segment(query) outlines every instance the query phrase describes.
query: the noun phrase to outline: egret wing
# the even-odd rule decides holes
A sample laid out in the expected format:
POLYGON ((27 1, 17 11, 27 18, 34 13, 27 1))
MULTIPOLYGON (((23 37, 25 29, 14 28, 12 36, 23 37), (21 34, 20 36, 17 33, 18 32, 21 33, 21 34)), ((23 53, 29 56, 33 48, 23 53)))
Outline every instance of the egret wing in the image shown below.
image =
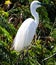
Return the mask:
POLYGON ((30 45, 31 42, 34 36, 36 29, 36 25, 33 19, 29 18, 30 19, 25 20, 22 24, 19 29, 13 42, 13 46, 15 50, 19 51, 23 49, 25 47, 29 45, 30 45))

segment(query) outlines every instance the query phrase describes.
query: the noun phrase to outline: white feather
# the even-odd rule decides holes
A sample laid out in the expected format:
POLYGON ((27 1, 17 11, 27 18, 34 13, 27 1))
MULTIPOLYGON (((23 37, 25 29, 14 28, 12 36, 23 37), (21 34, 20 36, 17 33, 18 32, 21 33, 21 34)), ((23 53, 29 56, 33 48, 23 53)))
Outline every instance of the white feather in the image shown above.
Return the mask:
POLYGON ((23 22, 18 31, 13 42, 13 46, 15 50, 20 51, 24 49, 24 47, 26 47, 30 45, 33 38, 35 34, 37 26, 38 26, 39 22, 39 16, 37 12, 36 13, 36 8, 41 7, 36 3, 41 3, 37 1, 33 1, 31 4, 30 8, 31 12, 32 16, 33 14, 34 19, 30 18, 27 19, 23 22))

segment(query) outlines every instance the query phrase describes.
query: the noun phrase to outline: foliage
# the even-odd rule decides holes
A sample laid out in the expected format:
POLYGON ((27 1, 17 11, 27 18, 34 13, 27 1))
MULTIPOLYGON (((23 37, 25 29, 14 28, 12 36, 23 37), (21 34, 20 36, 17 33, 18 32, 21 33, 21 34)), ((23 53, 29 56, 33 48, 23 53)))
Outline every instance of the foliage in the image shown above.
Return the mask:
POLYGON ((54 0, 38 0, 41 2, 49 4, 53 4, 49 6, 49 5, 44 7, 38 8, 37 11, 39 13, 40 21, 39 25, 36 31, 36 39, 35 36, 32 42, 32 45, 27 48, 29 49, 24 49, 24 50, 20 52, 16 52, 15 50, 11 50, 11 47, 13 43, 13 40, 15 36, 18 29, 24 20, 28 18, 28 17, 32 17, 31 13, 30 12, 30 7, 29 9, 30 3, 34 0, 0 0, 0 65, 56 65, 56 1, 54 0))

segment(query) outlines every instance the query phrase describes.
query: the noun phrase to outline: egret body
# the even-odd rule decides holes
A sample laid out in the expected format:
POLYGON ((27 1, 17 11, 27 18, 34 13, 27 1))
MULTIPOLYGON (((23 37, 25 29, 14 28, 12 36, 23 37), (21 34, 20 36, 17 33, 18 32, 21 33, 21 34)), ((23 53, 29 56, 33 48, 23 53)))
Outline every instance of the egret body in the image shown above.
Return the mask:
POLYGON ((32 15, 34 18, 35 19, 29 18, 27 19, 23 22, 18 31, 13 42, 13 46, 14 50, 19 51, 23 50, 23 49, 31 44, 31 40, 32 41, 34 36, 36 32, 36 29, 39 23, 39 16, 37 12, 36 11, 37 8, 42 6, 38 4, 41 2, 37 1, 33 1, 30 6, 30 10, 32 15))

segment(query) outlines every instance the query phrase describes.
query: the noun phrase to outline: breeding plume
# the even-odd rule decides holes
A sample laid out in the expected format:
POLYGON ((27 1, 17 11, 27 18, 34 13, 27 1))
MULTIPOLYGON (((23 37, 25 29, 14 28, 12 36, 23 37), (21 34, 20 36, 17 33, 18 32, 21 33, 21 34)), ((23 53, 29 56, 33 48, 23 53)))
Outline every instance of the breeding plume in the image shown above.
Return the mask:
POLYGON ((19 51, 23 50, 23 49, 31 44, 31 40, 32 41, 34 36, 36 32, 36 28, 38 27, 39 21, 39 16, 37 12, 36 11, 37 8, 41 7, 41 5, 46 5, 44 4, 43 4, 38 1, 33 1, 30 6, 30 10, 32 15, 34 18, 35 19, 30 18, 26 19, 22 24, 18 30, 14 40, 13 42, 13 46, 14 50, 19 51))

